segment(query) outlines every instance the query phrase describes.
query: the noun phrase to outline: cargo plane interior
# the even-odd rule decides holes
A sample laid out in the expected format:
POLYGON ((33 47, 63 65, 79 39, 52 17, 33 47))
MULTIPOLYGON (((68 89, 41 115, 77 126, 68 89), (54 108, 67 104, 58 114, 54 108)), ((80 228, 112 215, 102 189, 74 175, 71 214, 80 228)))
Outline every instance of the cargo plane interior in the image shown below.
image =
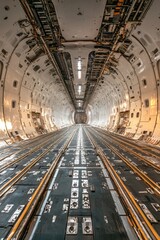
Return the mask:
POLYGON ((160 235, 160 0, 0 0, 0 7, 0 240, 123 240, 160 240, 160 235))

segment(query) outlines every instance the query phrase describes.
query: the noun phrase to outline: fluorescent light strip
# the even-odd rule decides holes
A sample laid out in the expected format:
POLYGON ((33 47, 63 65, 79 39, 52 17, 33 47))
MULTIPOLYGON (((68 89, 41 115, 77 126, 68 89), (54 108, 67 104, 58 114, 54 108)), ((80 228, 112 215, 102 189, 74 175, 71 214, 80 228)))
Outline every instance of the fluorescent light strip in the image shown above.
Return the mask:
POLYGON ((82 86, 80 84, 78 87, 78 91, 81 91, 82 86))
POLYGON ((78 64, 77 64, 78 66, 78 70, 81 70, 82 69, 82 65, 80 60, 78 60, 78 64))
POLYGON ((82 86, 80 84, 78 87, 78 92, 80 95, 82 88, 82 86))
POLYGON ((78 79, 81 79, 81 71, 78 71, 78 79))
POLYGON ((81 58, 79 57, 77 64, 78 75, 78 79, 81 79, 81 76, 82 64, 81 58))

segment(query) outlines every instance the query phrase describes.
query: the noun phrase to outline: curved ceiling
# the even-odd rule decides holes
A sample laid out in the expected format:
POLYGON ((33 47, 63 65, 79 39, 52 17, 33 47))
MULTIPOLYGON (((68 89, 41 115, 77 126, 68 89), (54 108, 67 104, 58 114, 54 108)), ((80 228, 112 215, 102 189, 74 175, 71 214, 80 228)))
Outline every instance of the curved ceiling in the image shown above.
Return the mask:
POLYGON ((74 124, 74 112, 79 114, 78 121, 83 122, 87 112, 87 122, 92 125, 100 127, 136 138, 145 138, 155 140, 160 140, 160 106, 159 102, 160 96, 160 17, 159 9, 160 5, 159 0, 149 1, 112 0, 78 1, 69 0, 65 1, 47 0, 43 1, 39 0, 35 1, 1 0, 0 19, 1 24, 0 33, 0 79, 1 83, 0 92, 0 134, 1 144, 28 138, 74 124))

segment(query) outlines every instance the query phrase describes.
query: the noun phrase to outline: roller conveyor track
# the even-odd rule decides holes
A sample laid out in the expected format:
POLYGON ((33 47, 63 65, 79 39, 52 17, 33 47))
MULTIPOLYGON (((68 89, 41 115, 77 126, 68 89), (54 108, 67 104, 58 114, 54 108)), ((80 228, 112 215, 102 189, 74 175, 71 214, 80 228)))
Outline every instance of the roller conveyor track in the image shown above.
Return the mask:
MULTIPOLYGON (((128 167, 129 165, 130 170, 132 170, 150 186, 156 194, 160 195, 160 187, 159 180, 160 168, 158 164, 155 164, 147 159, 147 157, 144 157, 138 154, 131 149, 119 143, 118 144, 114 142, 114 139, 102 137, 102 135, 96 132, 91 133, 98 137, 97 138, 99 143, 102 148, 106 147, 109 149, 105 150, 106 152, 109 150, 111 151, 111 155, 115 154, 117 158, 121 159, 128 167)), ((110 155, 109 152, 108 155, 110 155)))
POLYGON ((106 131, 102 130, 98 128, 93 129, 97 131, 98 131, 100 135, 100 132, 103 136, 107 137, 107 136, 112 139, 114 139, 120 143, 123 144, 127 145, 127 146, 132 148, 132 149, 137 151, 144 155, 146 155, 151 156, 160 160, 160 147, 155 145, 151 145, 144 142, 128 138, 121 135, 120 135, 106 131))
MULTIPOLYGON (((48 148, 52 145, 57 141, 59 137, 64 137, 68 132, 67 130, 63 130, 57 134, 52 134, 52 136, 48 135, 48 139, 47 136, 44 136, 44 138, 38 139, 38 141, 35 139, 33 143, 31 141, 30 145, 29 142, 25 148, 25 146, 21 148, 21 150, 16 151, 18 152, 14 152, 11 148, 11 153, 7 156, 4 158, 0 160, 0 173, 4 171, 8 168, 10 167, 14 168, 15 167, 17 163, 21 161, 22 164, 20 165, 26 164, 24 163, 28 161, 28 158, 32 160, 32 158, 33 160, 36 154, 36 156, 42 154, 43 154, 43 149, 48 148)), ((0 179, 0 186, 1 184, 1 177, 0 179)))
POLYGON ((43 135, 43 139, 42 136, 38 136, 32 139, 21 141, 23 142, 13 144, 9 146, 0 148, 1 154, 0 161, 4 160, 12 156, 16 157, 14 156, 18 155, 19 156, 22 152, 22 154, 26 151, 27 153, 29 149, 36 147, 41 144, 43 145, 46 139, 46 143, 47 142, 54 140, 55 137, 60 133, 65 134, 65 132, 69 129, 65 128, 60 131, 55 131, 57 132, 50 133, 43 135))
MULTIPOLYGON (((127 166, 125 161, 130 160, 127 162, 134 162, 134 157, 131 158, 123 149, 118 148, 113 144, 109 144, 100 137, 102 135, 97 132, 92 128, 87 128, 87 131, 92 138, 98 151, 103 158, 104 162, 105 162, 106 166, 111 168, 111 173, 113 173, 115 180, 119 179, 120 185, 117 186, 120 191, 120 187, 123 183, 126 188, 127 186, 127 190, 131 196, 131 201, 136 200, 135 204, 139 206, 136 206, 144 211, 147 217, 147 218, 151 224, 151 228, 154 227, 158 233, 157 237, 154 239, 159 239, 160 229, 159 223, 160 219, 160 208, 159 210, 160 203, 160 199, 159 194, 155 191, 154 193, 154 187, 151 185, 149 188, 147 181, 148 177, 147 177, 150 172, 150 177, 154 178, 156 174, 152 168, 152 176, 150 171, 151 169, 146 167, 145 172, 141 170, 141 163, 137 164, 130 165, 132 166, 137 166, 137 170, 140 170, 140 172, 144 173, 142 178, 138 175, 138 171, 131 169, 129 163, 127 166), (158 205, 158 209, 153 208, 158 205), (146 174, 146 180, 145 178, 146 174)), ((158 188, 159 175, 157 171, 157 179, 151 183, 155 184, 158 188)))
MULTIPOLYGON (((38 203, 43 194, 44 190, 47 186, 60 158, 65 150, 71 138, 71 134, 74 135, 74 129, 72 129, 72 134, 69 130, 67 136, 65 135, 59 137, 58 141, 53 141, 48 148, 49 149, 44 149, 43 153, 29 161, 21 166, 21 170, 15 171, 15 175, 8 180, 1 188, 1 200, 5 201, 0 205, 2 206, 4 202, 8 202, 1 211, 2 214, 4 214, 3 219, 1 215, 0 228, 0 236, 5 236, 5 239, 13 239, 13 235, 18 234, 19 236, 19 228, 21 228, 21 224, 26 226, 31 213, 34 208, 38 203), (13 214, 10 217, 6 215, 10 212, 13 214), (12 200, 12 204, 8 203, 12 200), (18 205, 18 207, 15 212, 15 209, 18 205), (12 230, 10 233, 10 228, 12 230)), ((21 236, 18 238, 21 239, 21 236)))
POLYGON ((14 184, 0 199, 0 235, 1 239, 32 239, 59 240, 64 239, 68 240, 115 239, 159 239, 159 235, 160 212, 155 210, 157 205, 152 203, 158 203, 159 200, 155 194, 147 192, 143 193, 139 193, 143 184, 134 178, 135 176, 127 171, 122 171, 127 180, 127 182, 123 181, 113 165, 115 159, 110 159, 110 152, 107 157, 106 146, 103 151, 97 138, 93 137, 92 131, 85 126, 78 125, 69 129, 67 135, 52 146, 50 150, 14 184), (152 216, 149 221, 147 213, 144 213, 144 205, 150 212, 152 216), (128 178, 132 184, 128 184, 128 178), (134 184, 137 181, 139 187, 134 184), (133 219, 136 215, 137 220, 133 219), (141 196, 140 200, 137 196, 141 196))

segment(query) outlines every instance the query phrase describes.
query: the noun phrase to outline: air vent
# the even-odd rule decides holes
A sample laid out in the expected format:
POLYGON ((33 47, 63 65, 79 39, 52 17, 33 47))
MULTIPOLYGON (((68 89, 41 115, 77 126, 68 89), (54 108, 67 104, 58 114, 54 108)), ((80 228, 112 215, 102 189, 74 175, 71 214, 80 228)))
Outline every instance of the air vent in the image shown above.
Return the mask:
POLYGON ((35 72, 39 70, 41 68, 39 67, 41 66, 37 65, 33 67, 33 69, 35 72))
POLYGON ((18 84, 18 82, 19 81, 15 80, 13 82, 13 87, 16 88, 18 84))
POLYGON ((14 100, 12 100, 12 108, 15 108, 16 106, 16 101, 14 100))
POLYGON ((11 10, 9 9, 11 8, 7 5, 3 8, 7 11, 11 10))
POLYGON ((153 55, 156 55, 158 52, 159 51, 158 48, 155 48, 152 52, 153 55))
POLYGON ((137 65, 139 68, 141 66, 141 62, 138 62, 137 65))
POLYGON ((144 79, 142 81, 144 87, 148 86, 147 85, 147 81, 148 80, 144 79))
POLYGON ((9 53, 4 49, 1 50, 2 54, 7 55, 9 53))
POLYGON ((148 108, 149 106, 149 99, 145 99, 144 102, 145 107, 148 108))

